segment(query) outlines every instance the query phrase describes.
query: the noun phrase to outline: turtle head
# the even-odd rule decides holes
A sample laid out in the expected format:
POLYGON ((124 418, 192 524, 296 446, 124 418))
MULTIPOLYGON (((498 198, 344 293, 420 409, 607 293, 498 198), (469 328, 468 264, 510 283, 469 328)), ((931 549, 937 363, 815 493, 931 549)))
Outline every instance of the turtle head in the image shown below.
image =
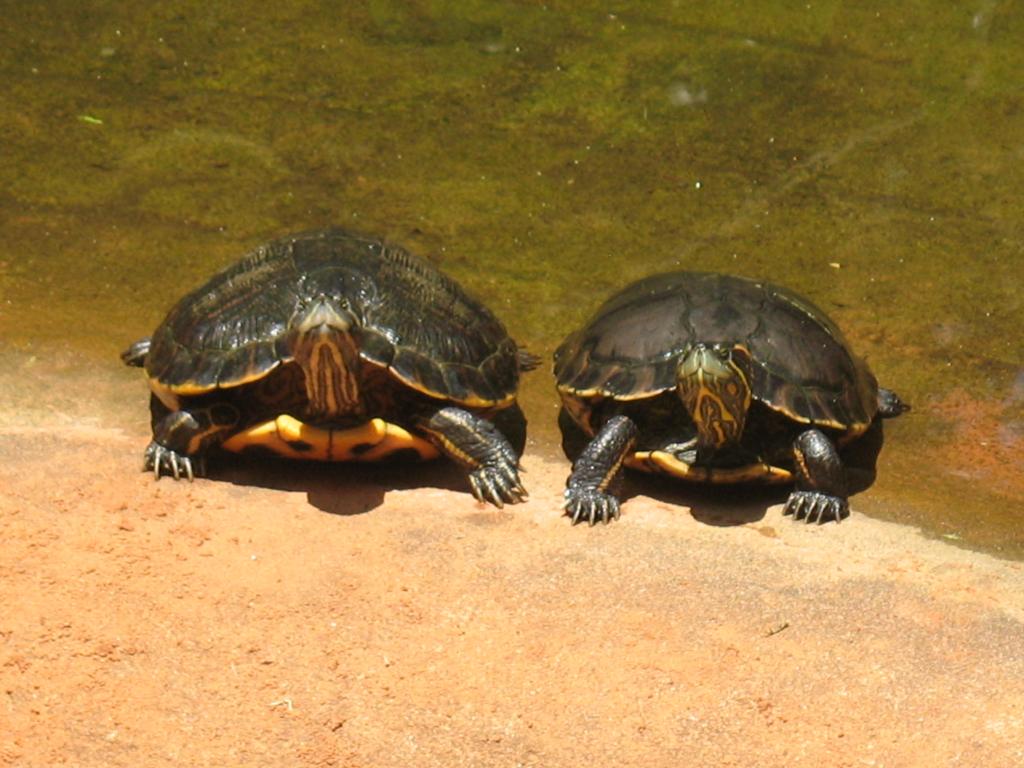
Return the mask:
POLYGON ((329 335, 333 333, 349 334, 358 323, 358 319, 347 300, 320 294, 310 301, 300 306, 293 316, 290 326, 300 335, 329 335))
POLYGON ((680 398, 690 414, 698 433, 698 446, 706 450, 718 449, 738 442, 742 434, 751 399, 751 384, 752 362, 749 350, 742 344, 700 344, 693 346, 681 357, 676 370, 676 387, 680 398))
POLYGON ((319 293, 299 307, 290 320, 293 358, 303 371, 310 415, 328 420, 341 416, 357 414, 361 409, 359 386, 359 349, 354 334, 359 325, 359 319, 347 300, 319 293))

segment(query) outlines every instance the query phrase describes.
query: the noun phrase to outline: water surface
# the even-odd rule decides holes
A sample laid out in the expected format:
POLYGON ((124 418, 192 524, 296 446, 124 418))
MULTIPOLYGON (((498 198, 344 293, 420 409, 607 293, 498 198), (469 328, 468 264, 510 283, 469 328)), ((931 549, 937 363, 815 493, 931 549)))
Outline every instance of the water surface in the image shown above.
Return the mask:
MULTIPOLYGON (((934 535, 1016 557, 1024 555, 1024 256, 1024 89, 1024 20, 1012 3, 766 3, 422 2, 168 4, 157 7, 116 1, 88 6, 64 1, 6 5, 0 49, 4 144, 0 164, 0 331, 4 343, 0 405, 31 410, 31 385, 56 387, 72 412, 95 410, 106 424, 145 420, 145 387, 116 360, 126 343, 151 330, 178 296, 264 238, 335 223, 395 239, 431 257, 494 307, 521 341, 545 356, 613 290, 638 276, 679 267, 720 270, 779 281, 809 296, 836 319, 882 381, 914 405, 914 412, 889 425, 877 484, 852 502, 859 512, 922 526, 934 535)), ((546 370, 524 384, 534 451, 556 452, 556 399, 546 370)))

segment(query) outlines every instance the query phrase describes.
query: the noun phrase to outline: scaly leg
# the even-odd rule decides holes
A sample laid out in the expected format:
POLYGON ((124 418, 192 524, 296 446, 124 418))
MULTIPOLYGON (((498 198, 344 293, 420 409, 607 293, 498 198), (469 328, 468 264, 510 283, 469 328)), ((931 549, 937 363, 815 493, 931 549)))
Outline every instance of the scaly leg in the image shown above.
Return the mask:
POLYGON ((565 514, 571 517, 573 524, 585 519, 593 526, 598 520, 606 523, 613 518, 617 519, 620 515, 619 500, 611 490, 620 483, 623 475, 622 462, 634 447, 638 434, 638 428, 628 417, 620 415, 608 420, 575 461, 567 485, 564 504, 565 514))
POLYGON ((517 503, 527 498, 527 494, 520 481, 518 471, 519 457, 506 437, 493 423, 462 408, 449 405, 417 420, 417 427, 440 451, 467 470, 473 495, 479 500, 489 502, 500 508, 506 503, 517 503))
POLYGON ((786 515, 792 515, 794 519, 821 523, 833 518, 837 523, 849 513, 846 473, 835 445, 824 433, 817 429, 809 429, 798 436, 793 447, 796 470, 796 488, 790 495, 782 512, 786 515))
POLYGON ((237 409, 225 403, 219 403, 188 410, 171 411, 152 395, 151 408, 153 419, 153 439, 144 452, 144 470, 152 470, 158 480, 163 470, 178 480, 184 475, 191 481, 196 473, 204 470, 205 452, 212 446, 222 441, 238 428, 240 415, 237 409))

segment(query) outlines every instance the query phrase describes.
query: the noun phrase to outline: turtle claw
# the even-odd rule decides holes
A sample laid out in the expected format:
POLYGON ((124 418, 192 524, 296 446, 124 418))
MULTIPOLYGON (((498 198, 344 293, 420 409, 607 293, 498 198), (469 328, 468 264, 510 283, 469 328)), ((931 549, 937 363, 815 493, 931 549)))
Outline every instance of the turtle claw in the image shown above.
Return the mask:
MULTIPOLYGON (((152 471, 155 479, 159 479, 162 472, 166 472, 177 480, 184 475, 190 482, 194 480, 196 472, 190 457, 167 448, 155 442, 151 442, 144 453, 144 471, 152 471)), ((201 458, 197 460, 199 471, 202 472, 206 464, 201 458)))
POLYGON ((791 515, 794 520, 802 520, 807 524, 813 523, 822 524, 831 519, 838 523, 849 514, 848 502, 842 498, 817 491, 810 491, 796 490, 791 493, 783 510, 783 515, 791 515))
POLYGON ((614 496, 593 488, 570 488, 565 491, 565 499, 562 504, 565 515, 571 518, 573 526, 582 521, 587 521, 591 527, 599 521, 606 524, 613 519, 620 519, 620 506, 618 500, 614 496))
POLYGON ((491 422, 459 407, 448 406, 428 415, 421 416, 416 425, 437 448, 467 470, 470 487, 474 497, 478 500, 498 507, 523 501, 527 495, 518 477, 519 456, 503 433, 491 422))
POLYGON ((508 457, 501 456, 498 460, 491 464, 486 464, 470 472, 468 476, 472 492, 475 498, 480 501, 492 504, 500 509, 507 503, 511 504, 520 503, 529 497, 519 479, 515 463, 504 460, 508 457))

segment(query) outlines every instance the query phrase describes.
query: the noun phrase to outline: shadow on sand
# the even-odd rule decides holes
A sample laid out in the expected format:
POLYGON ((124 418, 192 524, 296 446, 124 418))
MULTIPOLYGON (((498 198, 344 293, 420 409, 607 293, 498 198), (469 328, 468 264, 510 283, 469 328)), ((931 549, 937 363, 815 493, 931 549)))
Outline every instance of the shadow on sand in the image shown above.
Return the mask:
POLYGON ((303 461, 280 458, 228 454, 209 457, 207 477, 211 480, 230 483, 234 485, 292 492, 305 492, 309 503, 314 507, 329 514, 345 516, 364 514, 380 506, 389 491, 434 488, 465 494, 472 499, 463 471, 450 462, 441 460, 423 462, 355 463, 303 461))
POLYGON ((694 519, 706 525, 720 527, 738 526, 756 522, 764 518, 768 507, 784 502, 789 492, 789 486, 752 485, 710 485, 690 483, 666 477, 630 472, 624 485, 623 501, 642 495, 674 507, 679 507, 681 512, 688 510, 694 519))

